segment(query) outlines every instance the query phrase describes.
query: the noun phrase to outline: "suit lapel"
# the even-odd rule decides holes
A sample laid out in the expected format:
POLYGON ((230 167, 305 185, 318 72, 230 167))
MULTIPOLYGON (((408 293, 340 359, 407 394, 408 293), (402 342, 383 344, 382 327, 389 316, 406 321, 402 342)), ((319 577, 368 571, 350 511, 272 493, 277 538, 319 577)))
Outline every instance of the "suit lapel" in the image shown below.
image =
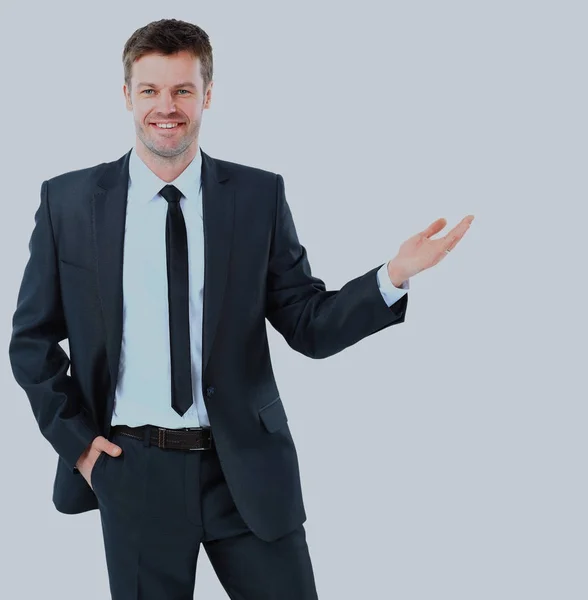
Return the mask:
MULTIPOLYGON (((110 404, 118 377, 122 337, 123 293, 123 256, 129 173, 130 151, 117 160, 108 164, 98 182, 92 196, 91 204, 94 246, 100 298, 105 326, 107 358, 111 377, 111 387, 108 399, 110 404)), ((202 154, 202 190, 204 237, 204 280, 202 362, 202 374, 205 371, 213 344, 221 309, 227 277, 234 222, 234 191, 227 170, 200 149, 202 154)))

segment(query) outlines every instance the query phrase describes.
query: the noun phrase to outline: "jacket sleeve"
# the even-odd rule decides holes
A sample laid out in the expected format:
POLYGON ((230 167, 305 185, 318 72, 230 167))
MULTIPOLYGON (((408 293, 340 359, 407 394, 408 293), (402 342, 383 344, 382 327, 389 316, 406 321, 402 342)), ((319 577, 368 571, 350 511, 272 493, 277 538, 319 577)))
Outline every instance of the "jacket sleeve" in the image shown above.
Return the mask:
POLYGON ((286 200, 283 176, 276 174, 276 200, 274 228, 267 273, 266 314, 267 319, 293 349, 311 358, 324 358, 335 354, 366 337, 392 325, 404 322, 408 298, 408 292, 391 306, 387 305, 378 287, 377 272, 382 265, 378 265, 362 275, 349 281, 339 290, 326 290, 325 283, 319 278, 312 275, 305 247, 299 241, 289 206, 286 200))
POLYGON ((29 259, 24 271, 12 324, 12 334, 9 346, 9 356, 14 377, 26 393, 41 432, 73 472, 77 471, 75 464, 85 449, 99 433, 95 431, 91 420, 87 418, 80 400, 80 392, 74 380, 67 373, 70 363, 70 359, 58 343, 68 336, 62 307, 56 249, 53 234, 48 197, 48 182, 44 181, 41 187, 41 201, 35 215, 35 224, 29 243, 29 259))

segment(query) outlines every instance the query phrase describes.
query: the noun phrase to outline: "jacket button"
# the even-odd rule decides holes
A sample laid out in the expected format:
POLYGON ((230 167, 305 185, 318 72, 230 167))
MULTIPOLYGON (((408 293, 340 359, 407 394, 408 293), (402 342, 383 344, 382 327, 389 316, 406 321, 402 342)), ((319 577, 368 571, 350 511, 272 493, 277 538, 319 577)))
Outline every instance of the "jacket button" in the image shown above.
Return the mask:
POLYGON ((214 394, 215 390, 215 388, 211 386, 208 386, 206 392, 207 396, 212 396, 214 394))

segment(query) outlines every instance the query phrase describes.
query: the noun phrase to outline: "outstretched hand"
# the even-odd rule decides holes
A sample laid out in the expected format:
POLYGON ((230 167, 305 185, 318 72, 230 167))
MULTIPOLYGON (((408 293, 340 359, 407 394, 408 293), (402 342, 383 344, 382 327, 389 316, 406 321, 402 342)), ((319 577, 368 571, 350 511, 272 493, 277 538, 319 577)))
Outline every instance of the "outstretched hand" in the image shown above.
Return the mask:
POLYGON ((467 215, 457 225, 444 236, 437 239, 431 239, 432 236, 442 230, 447 223, 446 219, 440 218, 435 221, 424 230, 412 236, 401 245, 397 256, 388 262, 388 273, 393 284, 400 288, 401 283, 416 274, 437 264, 453 249, 465 234, 474 219, 474 215, 467 215))

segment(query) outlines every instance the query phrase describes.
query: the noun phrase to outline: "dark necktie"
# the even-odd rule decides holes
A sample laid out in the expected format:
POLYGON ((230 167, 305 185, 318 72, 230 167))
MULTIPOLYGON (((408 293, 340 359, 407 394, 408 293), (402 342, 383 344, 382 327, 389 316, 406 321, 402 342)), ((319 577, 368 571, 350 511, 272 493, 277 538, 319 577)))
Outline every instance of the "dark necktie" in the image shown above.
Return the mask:
POLYGON ((171 370, 171 400, 172 406, 177 413, 182 416, 193 404, 192 394, 189 307, 189 279, 187 233, 184 219, 180 204, 182 193, 173 185, 165 185, 159 193, 168 201, 168 208, 166 222, 166 245, 169 315, 171 370))

